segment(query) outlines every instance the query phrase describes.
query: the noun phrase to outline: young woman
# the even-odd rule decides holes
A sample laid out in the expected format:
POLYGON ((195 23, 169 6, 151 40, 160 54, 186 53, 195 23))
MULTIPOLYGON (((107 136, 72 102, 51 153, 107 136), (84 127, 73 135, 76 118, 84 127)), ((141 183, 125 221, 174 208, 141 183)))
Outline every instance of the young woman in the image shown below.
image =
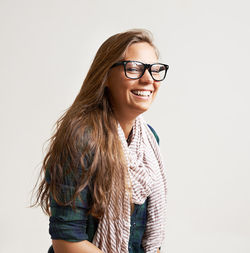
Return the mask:
POLYGON ((158 52, 152 41, 151 34, 144 30, 130 30, 115 35, 106 40, 99 49, 95 57, 78 95, 73 103, 63 116, 58 120, 55 134, 51 138, 48 152, 44 159, 42 170, 43 179, 38 190, 37 202, 50 217, 50 226, 49 230, 52 240, 52 245, 48 252, 65 253, 90 253, 94 252, 117 253, 159 252, 164 236, 166 212, 166 177, 158 145, 159 139, 153 128, 146 124, 141 114, 148 110, 158 91, 166 75, 168 68, 167 64, 158 63, 158 52))

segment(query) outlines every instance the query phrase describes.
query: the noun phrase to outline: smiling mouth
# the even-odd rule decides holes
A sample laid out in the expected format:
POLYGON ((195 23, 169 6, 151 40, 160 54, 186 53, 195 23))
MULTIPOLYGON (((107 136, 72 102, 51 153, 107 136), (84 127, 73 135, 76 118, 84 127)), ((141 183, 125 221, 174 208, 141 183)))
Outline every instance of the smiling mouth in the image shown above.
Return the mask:
POLYGON ((145 91, 137 90, 132 90, 131 92, 136 95, 138 96, 145 97, 150 97, 152 93, 152 91, 147 91, 143 90, 145 91))

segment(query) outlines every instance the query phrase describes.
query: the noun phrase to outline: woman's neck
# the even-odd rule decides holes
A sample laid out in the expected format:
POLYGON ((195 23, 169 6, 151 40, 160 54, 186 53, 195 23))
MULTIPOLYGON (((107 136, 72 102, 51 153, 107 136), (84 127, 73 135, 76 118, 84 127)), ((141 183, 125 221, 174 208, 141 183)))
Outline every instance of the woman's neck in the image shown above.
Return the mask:
POLYGON ((119 124, 120 122, 121 128, 122 128, 126 139, 128 138, 130 132, 131 132, 134 122, 135 118, 134 120, 127 121, 126 119, 126 121, 118 120, 119 124))
POLYGON ((118 111, 114 111, 114 113, 115 117, 121 126, 121 129, 122 127, 126 139, 127 139, 131 131, 136 118, 136 117, 140 115, 137 113, 130 113, 126 112, 126 113, 122 111, 116 112, 118 111))

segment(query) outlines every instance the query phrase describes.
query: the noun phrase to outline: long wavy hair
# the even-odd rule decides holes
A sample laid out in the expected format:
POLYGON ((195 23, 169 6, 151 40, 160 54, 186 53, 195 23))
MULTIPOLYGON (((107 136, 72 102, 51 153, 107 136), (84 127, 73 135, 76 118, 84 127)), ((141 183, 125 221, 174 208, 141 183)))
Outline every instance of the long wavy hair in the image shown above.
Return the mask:
MULTIPOLYGON (((53 136, 49 140, 48 151, 43 161, 40 176, 40 182, 37 189, 34 206, 39 205, 46 214, 50 215, 50 195, 59 205, 70 205, 75 209, 75 203, 79 198, 81 192, 87 185, 90 189, 92 201, 90 212, 91 215, 98 218, 102 217, 111 197, 111 192, 113 192, 112 197, 116 203, 121 193, 124 194, 126 187, 126 176, 127 168, 120 140, 117 131, 117 121, 114 116, 108 96, 108 90, 105 86, 105 82, 109 71, 112 65, 118 61, 124 59, 126 50, 131 44, 141 42, 147 42, 154 48, 158 57, 158 52, 152 41, 152 36, 149 31, 141 29, 135 29, 116 34, 107 39, 98 50, 85 79, 79 93, 72 104, 56 122, 53 136), (67 193, 61 186, 66 184, 70 186, 67 193)), ((114 213, 118 213, 117 209, 114 213)))

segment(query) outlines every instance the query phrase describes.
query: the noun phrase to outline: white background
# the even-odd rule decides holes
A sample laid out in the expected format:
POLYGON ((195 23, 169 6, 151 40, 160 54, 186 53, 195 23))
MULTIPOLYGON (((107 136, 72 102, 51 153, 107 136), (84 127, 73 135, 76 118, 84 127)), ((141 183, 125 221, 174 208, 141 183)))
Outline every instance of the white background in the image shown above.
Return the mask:
POLYGON ((103 41, 113 34, 132 28, 145 28, 151 30, 161 54, 161 61, 170 65, 169 72, 150 111, 144 116, 160 135, 162 152, 167 166, 168 184, 168 215, 167 236, 162 252, 175 253, 250 253, 250 158, 249 154, 250 148, 250 93, 249 62, 250 56, 249 1, 213 0, 159 0, 154 1, 128 0, 124 1, 70 0, 0 0, 0 68, 1 152, 0 191, 1 197, 0 220, 0 252, 21 252, 25 253, 46 252, 51 242, 48 232, 48 218, 38 209, 28 209, 30 194, 40 169, 46 146, 45 141, 51 136, 53 125, 62 113, 70 106, 78 92, 95 53, 103 41))

